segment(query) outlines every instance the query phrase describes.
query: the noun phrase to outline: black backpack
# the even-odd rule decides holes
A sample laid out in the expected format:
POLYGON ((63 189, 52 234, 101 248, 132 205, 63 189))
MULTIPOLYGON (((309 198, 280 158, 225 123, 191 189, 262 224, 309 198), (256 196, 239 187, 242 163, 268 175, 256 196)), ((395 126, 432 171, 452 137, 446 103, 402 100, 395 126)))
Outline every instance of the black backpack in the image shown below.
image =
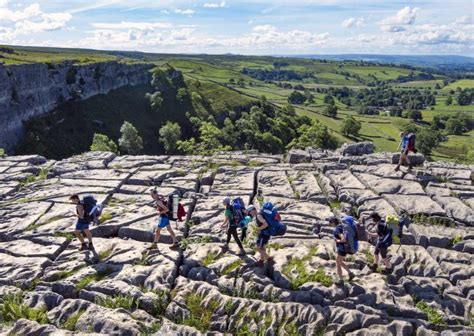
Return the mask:
POLYGON ((92 214, 91 213, 93 208, 97 205, 97 201, 93 196, 89 195, 83 198, 82 202, 81 202, 84 208, 84 220, 90 222, 94 219, 92 214))

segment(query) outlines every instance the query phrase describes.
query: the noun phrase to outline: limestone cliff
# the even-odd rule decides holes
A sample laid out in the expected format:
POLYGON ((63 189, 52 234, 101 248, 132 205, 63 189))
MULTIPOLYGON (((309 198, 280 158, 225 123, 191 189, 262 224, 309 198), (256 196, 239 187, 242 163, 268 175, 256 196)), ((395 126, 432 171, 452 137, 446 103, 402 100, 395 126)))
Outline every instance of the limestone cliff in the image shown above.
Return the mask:
POLYGON ((68 62, 57 64, 44 64, 40 63, 5 66, 0 65, 0 148, 11 150, 21 138, 23 132, 22 121, 48 113, 63 102, 73 99, 85 99, 98 94, 105 94, 110 91, 124 86, 142 84, 150 81, 151 77, 149 71, 154 66, 150 64, 127 64, 113 61, 78 65, 68 62))

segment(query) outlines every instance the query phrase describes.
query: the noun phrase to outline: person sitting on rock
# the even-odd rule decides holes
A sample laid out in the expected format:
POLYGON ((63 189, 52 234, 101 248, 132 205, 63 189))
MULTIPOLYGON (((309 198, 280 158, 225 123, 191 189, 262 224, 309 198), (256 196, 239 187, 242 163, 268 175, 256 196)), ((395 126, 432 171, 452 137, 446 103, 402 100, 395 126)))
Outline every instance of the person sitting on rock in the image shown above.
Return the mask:
POLYGON ((344 228, 337 217, 332 217, 329 219, 329 223, 335 227, 333 234, 335 240, 336 246, 336 271, 339 278, 338 284, 342 285, 344 282, 342 272, 343 267, 347 272, 349 276, 349 282, 356 276, 352 273, 348 267, 345 262, 345 256, 349 253, 346 250, 346 239, 344 233, 344 228))
POLYGON ((166 228, 171 236, 173 242, 172 247, 178 246, 178 242, 175 234, 170 224, 169 213, 169 209, 165 200, 162 196, 158 194, 157 190, 153 188, 150 191, 151 196, 155 202, 156 208, 159 214, 159 220, 155 227, 155 234, 154 241, 148 249, 152 250, 157 248, 157 243, 159 242, 162 228, 166 228))
POLYGON ((92 220, 86 213, 84 205, 77 194, 72 194, 69 199, 72 203, 76 205, 76 215, 78 219, 76 223, 75 230, 74 232, 76 236, 81 243, 80 251, 87 249, 92 250, 94 249, 92 241, 92 234, 89 229, 89 225, 92 220), (87 246, 84 240, 83 233, 84 233, 88 240, 88 244, 87 246))
POLYGON ((404 131, 400 133, 400 138, 401 140, 399 144, 398 149, 399 151, 401 148, 401 153, 400 155, 399 162, 396 167, 395 172, 399 170, 401 165, 405 162, 408 164, 409 170, 412 168, 412 165, 408 155, 410 151, 414 151, 414 149, 410 142, 410 134, 409 134, 405 131, 404 131))
POLYGON ((381 256, 386 269, 385 268, 385 272, 390 272, 392 268, 389 258, 387 257, 388 251, 388 247, 392 245, 392 229, 389 228, 386 223, 377 212, 372 212, 369 217, 377 226, 377 232, 375 233, 367 232, 367 234, 371 236, 378 237, 375 247, 374 254, 374 265, 369 266, 373 271, 377 270, 379 264, 380 256, 381 256))
POLYGON ((269 263, 273 263, 273 258, 269 256, 266 251, 266 247, 269 242, 270 236, 265 230, 269 226, 261 213, 259 213, 254 205, 249 205, 246 210, 248 215, 252 216, 255 220, 257 225, 257 234, 258 232, 256 243, 256 248, 260 255, 260 258, 256 266, 263 267, 265 262, 269 263))
POLYGON ((225 197, 222 202, 225 207, 225 214, 224 212, 225 218, 223 224, 221 225, 221 229, 227 228, 227 235, 226 242, 224 246, 224 250, 227 250, 232 236, 236 242, 240 249, 239 255, 244 255, 245 253, 241 240, 240 240, 237 232, 237 228, 240 223, 236 223, 234 219, 234 215, 232 206, 231 201, 229 197, 225 197))

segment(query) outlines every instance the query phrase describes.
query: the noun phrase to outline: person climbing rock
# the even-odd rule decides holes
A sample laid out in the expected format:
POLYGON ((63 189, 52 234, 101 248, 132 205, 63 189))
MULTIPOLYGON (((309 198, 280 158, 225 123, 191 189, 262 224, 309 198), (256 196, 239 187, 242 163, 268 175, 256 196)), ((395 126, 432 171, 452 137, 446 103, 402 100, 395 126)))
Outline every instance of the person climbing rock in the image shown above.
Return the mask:
POLYGON ((172 247, 178 247, 178 242, 176 236, 170 224, 169 213, 170 209, 168 207, 167 202, 164 197, 158 194, 157 190, 154 188, 149 191, 151 196, 155 202, 155 206, 159 214, 159 220, 155 227, 155 236, 152 245, 147 249, 152 250, 157 248, 157 243, 159 242, 162 228, 166 228, 170 235, 173 241, 172 247))
POLYGON ((264 266, 265 262, 269 263, 273 263, 273 258, 269 256, 266 250, 266 246, 268 245, 270 238, 270 234, 266 230, 269 226, 267 222, 264 218, 262 214, 258 212, 256 207, 253 205, 247 206, 247 214, 251 216, 255 219, 257 227, 257 233, 256 248, 260 255, 260 258, 257 263, 257 266, 262 267, 264 266))
POLYGON ((345 262, 345 258, 347 254, 351 254, 348 250, 346 234, 347 235, 349 234, 344 227, 337 217, 331 217, 329 220, 329 224, 335 227, 333 234, 335 240, 336 246, 336 271, 339 278, 338 284, 340 285, 344 284, 342 269, 345 269, 349 276, 349 281, 351 281, 355 276, 348 267, 345 262))
POLYGON ((240 249, 239 255, 244 255, 245 253, 241 240, 240 240, 237 232, 237 228, 240 223, 240 219, 238 219, 234 212, 234 206, 231 202, 230 197, 225 197, 222 201, 222 203, 225 207, 225 214, 224 212, 225 217, 224 221, 221 227, 223 229, 227 227, 227 235, 226 242, 224 246, 224 250, 227 250, 232 236, 233 237, 240 249))
POLYGON ((395 170, 396 171, 400 170, 400 165, 402 165, 405 161, 408 165, 408 169, 410 170, 412 169, 412 165, 410 160, 408 156, 409 152, 416 152, 415 145, 415 139, 416 137, 414 133, 409 133, 404 131, 400 133, 400 139, 401 139, 398 147, 399 151, 401 148, 401 153, 400 155, 399 162, 396 167, 395 170))
POLYGON ((89 231, 89 226, 92 220, 91 216, 88 214, 91 209, 87 209, 87 207, 77 194, 72 194, 69 199, 72 203, 76 205, 76 211, 77 221, 75 227, 75 232, 74 230, 75 235, 81 243, 81 247, 78 249, 81 251, 86 249, 93 250, 94 248, 92 241, 92 234, 90 230, 89 231), (84 240, 83 234, 87 237, 88 241, 88 246, 84 240))
POLYGON ((374 265, 369 266, 373 271, 377 270, 381 256, 383 262, 385 266, 385 272, 390 273, 392 269, 392 266, 388 257, 388 249, 392 244, 392 229, 390 229, 385 221, 381 217, 377 212, 372 212, 369 217, 377 227, 377 232, 375 233, 367 232, 367 234, 371 236, 378 237, 375 247, 374 254, 374 265))

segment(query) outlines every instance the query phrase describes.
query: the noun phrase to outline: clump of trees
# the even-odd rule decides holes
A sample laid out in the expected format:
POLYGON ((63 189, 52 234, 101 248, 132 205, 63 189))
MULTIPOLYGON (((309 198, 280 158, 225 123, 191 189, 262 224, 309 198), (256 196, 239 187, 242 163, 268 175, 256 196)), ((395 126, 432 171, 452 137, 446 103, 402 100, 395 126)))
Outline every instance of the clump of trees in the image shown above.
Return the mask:
POLYGON ((464 89, 459 91, 459 93, 457 97, 457 101, 459 105, 463 106, 470 105, 474 100, 474 89, 472 88, 466 88, 464 89))
POLYGON ((338 142, 336 138, 331 134, 326 126, 321 124, 319 121, 310 121, 312 122, 303 125, 298 128, 297 132, 297 136, 292 140, 288 146, 288 148, 299 148, 303 149, 307 147, 319 148, 328 149, 334 149, 338 147, 338 142))
POLYGON ((352 116, 348 115, 343 121, 341 127, 341 133, 346 136, 351 137, 357 137, 361 128, 361 123, 352 116))
POLYGON ((181 137, 181 127, 176 123, 168 121, 165 125, 160 128, 159 133, 159 140, 163 145, 166 153, 175 153, 177 148, 177 144, 181 137))
POLYGON ((123 153, 134 155, 139 154, 143 149, 143 141, 139 134, 137 130, 132 124, 127 121, 125 121, 120 129, 121 136, 118 140, 120 148, 123 153))
POLYGON ((98 133, 94 133, 92 143, 89 150, 94 151, 105 151, 112 152, 118 154, 118 149, 117 144, 106 135, 98 133))

